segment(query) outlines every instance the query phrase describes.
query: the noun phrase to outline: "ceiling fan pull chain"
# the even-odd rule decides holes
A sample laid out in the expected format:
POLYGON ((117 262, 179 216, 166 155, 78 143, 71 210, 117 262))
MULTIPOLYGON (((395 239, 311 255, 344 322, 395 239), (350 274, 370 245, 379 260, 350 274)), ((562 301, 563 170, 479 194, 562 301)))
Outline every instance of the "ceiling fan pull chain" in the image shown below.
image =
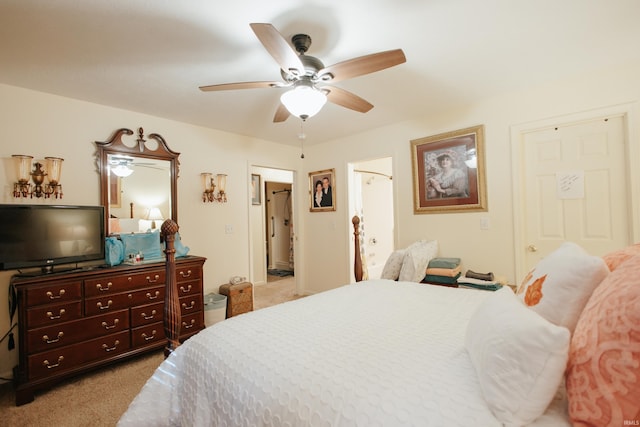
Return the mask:
POLYGON ((303 127, 304 123, 304 120, 301 120, 300 127, 300 132, 298 136, 301 142, 301 154, 300 158, 303 159, 304 159, 304 141, 306 138, 306 134, 305 136, 303 127))

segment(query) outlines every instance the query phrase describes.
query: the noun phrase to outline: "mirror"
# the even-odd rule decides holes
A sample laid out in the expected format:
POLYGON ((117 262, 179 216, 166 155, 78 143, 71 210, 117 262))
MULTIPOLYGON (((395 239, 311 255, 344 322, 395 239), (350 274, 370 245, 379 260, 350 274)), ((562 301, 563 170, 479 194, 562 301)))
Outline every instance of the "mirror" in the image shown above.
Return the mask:
POLYGON ((101 202, 105 209, 105 223, 107 235, 136 232, 141 232, 160 227, 164 220, 170 218, 177 222, 177 193, 178 160, 179 154, 169 149, 164 139, 159 134, 149 134, 147 139, 144 138, 144 130, 139 127, 137 139, 124 137, 135 134, 132 130, 123 128, 116 131, 111 139, 105 142, 95 141, 98 148, 97 158, 101 187, 101 202))

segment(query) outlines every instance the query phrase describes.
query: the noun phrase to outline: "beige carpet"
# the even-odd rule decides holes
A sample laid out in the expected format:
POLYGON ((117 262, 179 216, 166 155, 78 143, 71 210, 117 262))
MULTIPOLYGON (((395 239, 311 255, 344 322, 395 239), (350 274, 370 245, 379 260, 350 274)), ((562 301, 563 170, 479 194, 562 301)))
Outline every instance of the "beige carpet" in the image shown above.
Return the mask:
MULTIPOLYGON (((163 359, 163 351, 159 351, 68 380, 50 389, 37 393, 33 402, 19 407, 15 407, 15 397, 12 386, 8 383, 0 386, 0 425, 12 427, 53 427, 114 426, 125 411, 130 403, 163 359)), ((255 301, 255 310, 298 298, 295 294, 295 280, 290 276, 266 284, 254 287, 255 301)))

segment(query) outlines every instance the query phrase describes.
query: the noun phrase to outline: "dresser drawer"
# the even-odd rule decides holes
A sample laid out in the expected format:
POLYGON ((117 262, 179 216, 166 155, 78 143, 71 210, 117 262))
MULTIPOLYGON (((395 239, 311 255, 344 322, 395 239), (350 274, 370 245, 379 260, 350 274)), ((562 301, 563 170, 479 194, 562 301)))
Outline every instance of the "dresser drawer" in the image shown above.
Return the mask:
POLYGON ((39 305, 48 304, 67 302, 81 299, 81 281, 71 281, 69 282, 63 282, 41 287, 29 289, 26 290, 26 301, 27 307, 31 307, 39 305))
POLYGON ((116 294, 99 298, 86 299, 85 304, 85 315, 90 316, 113 311, 134 306, 163 301, 165 292, 164 286, 157 286, 159 287, 148 288, 132 292, 116 294))
POLYGON ((140 288, 165 284, 165 270, 153 270, 145 273, 133 274, 118 276, 106 276, 96 279, 87 279, 84 283, 84 287, 85 297, 93 297, 110 295, 140 288))
POLYGON ((176 266, 176 281, 179 283, 186 281, 200 279, 202 275, 200 265, 191 265, 187 266, 176 266))
POLYGON ((199 312, 181 317, 181 322, 180 337, 191 334, 195 332, 199 331, 204 328, 204 315, 202 312, 199 312))
POLYGON ((179 298, 180 307, 182 316, 186 316, 190 314, 198 311, 202 311, 203 305, 203 299, 202 295, 196 295, 192 296, 188 296, 179 298))
POLYGON ((120 310, 120 311, 103 315, 86 318, 50 326, 29 330, 27 333, 27 342, 30 354, 52 349, 121 331, 129 328, 129 315, 128 310, 120 310))
POLYGON ((148 345, 156 342, 165 341, 166 337, 164 331, 163 322, 159 322, 151 324, 132 329, 132 345, 134 348, 148 345))
POLYGON ((177 285, 178 289, 178 297, 182 297, 190 295, 196 295, 202 293, 202 280, 194 280, 192 281, 179 282, 177 285))
POLYGON ((33 379, 40 378, 61 373, 67 370, 76 368, 80 365, 97 360, 108 358, 126 351, 130 348, 129 330, 80 343, 45 352, 32 355, 27 358, 27 362, 29 371, 28 379, 33 379))
POLYGON ((131 308, 131 326, 136 327, 153 323, 163 320, 164 306, 164 302, 161 303, 151 304, 131 308))
POLYGON ((40 326, 51 325, 57 324, 80 318, 82 314, 81 312, 82 306, 81 301, 77 301, 67 303, 44 306, 39 306, 35 308, 28 309, 26 314, 28 327, 29 329, 40 326))

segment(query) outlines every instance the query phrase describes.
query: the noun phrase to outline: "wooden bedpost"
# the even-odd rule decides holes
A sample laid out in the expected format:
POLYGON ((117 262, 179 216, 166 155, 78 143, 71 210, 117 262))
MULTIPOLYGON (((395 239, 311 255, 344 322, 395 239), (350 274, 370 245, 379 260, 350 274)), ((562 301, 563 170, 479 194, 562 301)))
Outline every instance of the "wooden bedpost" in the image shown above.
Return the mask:
POLYGON ((178 231, 179 227, 177 223, 171 219, 167 219, 162 225, 161 232, 165 242, 166 268, 166 276, 164 314, 164 331, 167 338, 167 344, 164 351, 165 359, 180 345, 179 341, 179 337, 181 325, 181 314, 179 302, 179 296, 177 291, 175 257, 175 249, 174 245, 175 239, 175 235, 178 231))
POLYGON ((352 222, 354 229, 354 273, 356 282, 362 281, 363 273, 361 253, 360 244, 360 237, 359 228, 360 220, 357 214, 352 218, 352 222))

